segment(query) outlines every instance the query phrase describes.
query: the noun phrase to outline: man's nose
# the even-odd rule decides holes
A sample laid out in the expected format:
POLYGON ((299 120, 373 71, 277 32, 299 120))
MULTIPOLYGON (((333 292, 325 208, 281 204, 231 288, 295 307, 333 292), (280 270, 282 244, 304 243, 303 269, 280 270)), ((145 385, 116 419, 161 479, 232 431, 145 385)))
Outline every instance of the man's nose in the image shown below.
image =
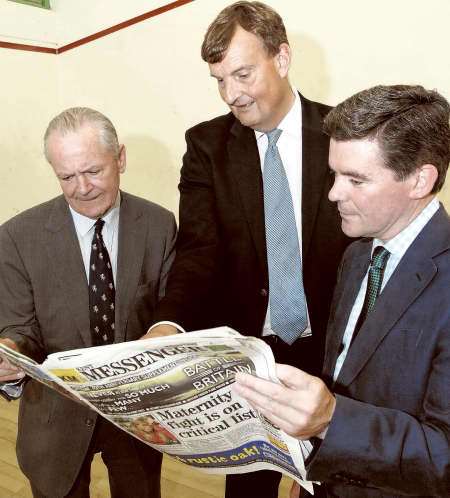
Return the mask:
POLYGON ((240 91, 237 84, 235 82, 231 81, 225 84, 222 93, 222 97, 225 102, 230 106, 234 104, 239 97, 240 95, 240 91))
POLYGON ((333 185, 330 190, 328 196, 329 200, 332 202, 337 202, 343 200, 342 198, 343 194, 343 189, 341 183, 337 177, 335 177, 333 185))
POLYGON ((88 178, 83 174, 82 174, 77 178, 78 188, 79 192, 84 195, 88 193, 91 190, 92 186, 88 178))

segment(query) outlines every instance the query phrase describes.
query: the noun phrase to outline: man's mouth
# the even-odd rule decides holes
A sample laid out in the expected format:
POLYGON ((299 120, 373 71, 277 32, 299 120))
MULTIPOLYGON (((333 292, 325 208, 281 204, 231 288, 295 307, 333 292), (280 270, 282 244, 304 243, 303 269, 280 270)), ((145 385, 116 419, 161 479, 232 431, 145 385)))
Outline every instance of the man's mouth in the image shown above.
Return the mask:
POLYGON ((244 111, 250 108, 254 103, 254 101, 251 101, 251 102, 244 104, 234 104, 232 107, 239 111, 244 111))
POLYGON ((81 197, 77 199, 78 201, 85 202, 90 202, 95 200, 98 199, 98 198, 100 194, 93 197, 87 198, 85 198, 81 197))

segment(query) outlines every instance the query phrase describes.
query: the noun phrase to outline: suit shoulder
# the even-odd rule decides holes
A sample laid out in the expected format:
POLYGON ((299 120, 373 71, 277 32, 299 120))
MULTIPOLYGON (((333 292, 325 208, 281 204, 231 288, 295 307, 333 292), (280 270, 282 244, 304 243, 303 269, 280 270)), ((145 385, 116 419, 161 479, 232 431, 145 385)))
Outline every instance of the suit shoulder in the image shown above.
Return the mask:
POLYGON ((302 108, 303 126, 315 129, 316 127, 318 131, 322 132, 323 121, 328 113, 332 108, 330 106, 310 100, 300 95, 301 98, 302 108))
POLYGON ((372 239, 368 238, 363 238, 355 241, 350 244, 346 249, 343 256, 342 260, 351 260, 362 255, 366 253, 370 253, 372 245, 372 239))
POLYGON ((160 205, 152 201, 124 192, 120 193, 124 199, 136 208, 144 212, 153 218, 157 217, 162 220, 170 220, 174 219, 174 215, 171 211, 160 205))
POLYGON ((308 99, 301 94, 300 95, 301 101, 303 106, 306 106, 306 108, 319 114, 324 117, 333 107, 326 104, 325 104, 308 99))
POLYGON ((0 228, 1 230, 5 230, 11 233, 17 232, 21 232, 25 230, 32 231, 39 229, 46 223, 52 211, 58 203, 65 203, 63 196, 59 196, 50 200, 25 210, 14 216, 2 224, 0 228))
POLYGON ((197 142, 214 143, 219 139, 228 137, 236 120, 233 114, 230 111, 230 113, 216 117, 210 120, 199 123, 186 131, 186 138, 197 142))

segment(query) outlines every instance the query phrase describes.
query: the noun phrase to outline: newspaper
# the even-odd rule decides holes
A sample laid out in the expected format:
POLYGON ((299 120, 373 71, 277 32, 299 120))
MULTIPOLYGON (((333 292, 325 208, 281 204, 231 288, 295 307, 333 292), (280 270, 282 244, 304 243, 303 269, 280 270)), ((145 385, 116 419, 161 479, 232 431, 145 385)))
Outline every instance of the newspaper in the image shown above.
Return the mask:
POLYGON ((246 337, 227 327, 218 328, 163 337, 74 350, 51 354, 42 365, 0 344, 0 351, 7 356, 10 362, 23 369, 28 375, 67 396, 88 406, 122 429, 158 450, 181 462, 211 473, 242 473, 264 469, 276 470, 294 479, 312 493, 312 482, 306 481, 305 459, 311 451, 311 443, 300 441, 287 435, 269 421, 232 390, 235 372, 246 372, 277 382, 274 357, 271 350, 264 341, 253 337, 246 337))

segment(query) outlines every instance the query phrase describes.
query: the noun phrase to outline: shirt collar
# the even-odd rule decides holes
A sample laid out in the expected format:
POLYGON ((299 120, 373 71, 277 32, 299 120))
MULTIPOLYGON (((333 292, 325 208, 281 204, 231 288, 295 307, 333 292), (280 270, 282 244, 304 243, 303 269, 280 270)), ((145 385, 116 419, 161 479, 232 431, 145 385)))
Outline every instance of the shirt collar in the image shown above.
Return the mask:
MULTIPOLYGON (((282 130, 284 136, 289 135, 295 139, 301 138, 302 123, 301 120, 302 116, 301 107, 301 101, 297 90, 291 87, 295 98, 294 102, 291 108, 276 128, 282 130)), ((255 130, 255 134, 257 142, 261 137, 265 136, 265 133, 257 130, 255 130)))
MULTIPOLYGON (((84 216, 77 212, 69 205, 69 208, 77 231, 81 236, 85 236, 93 227, 97 220, 84 216)), ((119 190, 114 204, 101 218, 105 221, 105 225, 108 226, 115 221, 119 214, 119 211, 121 199, 120 191, 119 190)))
POLYGON ((394 237, 385 243, 379 239, 374 238, 372 248, 372 255, 375 247, 380 246, 384 247, 393 255, 398 259, 401 259, 407 250, 415 239, 439 208, 439 200, 435 197, 429 203, 416 217, 410 224, 394 237))

